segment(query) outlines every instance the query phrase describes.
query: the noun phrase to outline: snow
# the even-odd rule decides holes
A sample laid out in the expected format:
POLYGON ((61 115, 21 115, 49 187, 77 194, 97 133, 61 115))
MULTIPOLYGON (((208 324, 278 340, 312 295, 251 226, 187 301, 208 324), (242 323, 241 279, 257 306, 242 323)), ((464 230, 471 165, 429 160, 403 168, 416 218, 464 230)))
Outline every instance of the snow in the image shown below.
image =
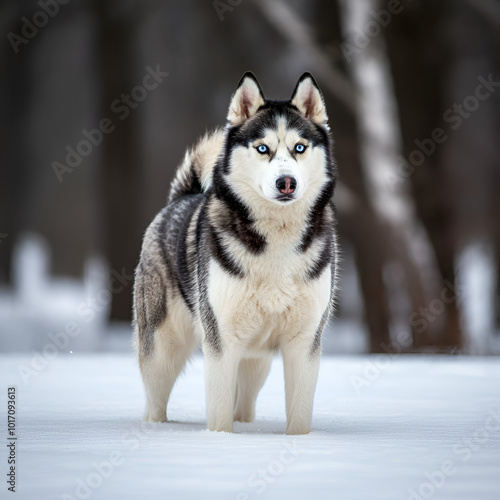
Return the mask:
MULTIPOLYGON (((51 265, 50 253, 47 241, 37 234, 25 234, 17 244, 13 262, 13 287, 0 287, 0 351, 27 351, 31 349, 41 350, 52 341, 51 337, 76 324, 80 333, 72 336, 72 347, 81 350, 92 351, 102 348, 107 330, 111 296, 109 281, 109 270, 101 258, 93 257, 85 262, 84 280, 67 277, 52 277, 49 272, 51 265)), ((127 288, 125 293, 131 293, 131 281, 127 288)))
POLYGON ((499 346, 500 340, 495 324, 495 301, 496 297, 495 292, 497 287, 496 278, 497 274, 496 263, 492 244, 488 241, 475 240, 469 243, 459 254, 457 259, 456 270, 461 289, 461 304, 463 312, 463 327, 466 338, 468 352, 477 355, 500 352, 499 346))
MULTIPOLYGON (((152 424, 142 422, 144 395, 136 361, 130 354, 61 354, 43 364, 27 355, 0 355, 0 372, 4 394, 0 418, 6 435, 7 387, 17 386, 17 498, 35 500, 82 498, 113 500, 127 498, 170 499, 312 499, 401 500, 414 498, 499 500, 500 496, 500 369, 498 358, 387 356, 323 357, 314 406, 313 432, 304 436, 284 436, 285 421, 282 364, 280 358, 274 360, 272 371, 258 399, 256 423, 235 424, 235 434, 217 433, 206 431, 202 356, 196 356, 173 390, 169 410, 170 423, 152 424)), ((8 461, 5 455, 1 460, 5 476, 8 461)), ((2 480, 1 498, 8 485, 2 480)))

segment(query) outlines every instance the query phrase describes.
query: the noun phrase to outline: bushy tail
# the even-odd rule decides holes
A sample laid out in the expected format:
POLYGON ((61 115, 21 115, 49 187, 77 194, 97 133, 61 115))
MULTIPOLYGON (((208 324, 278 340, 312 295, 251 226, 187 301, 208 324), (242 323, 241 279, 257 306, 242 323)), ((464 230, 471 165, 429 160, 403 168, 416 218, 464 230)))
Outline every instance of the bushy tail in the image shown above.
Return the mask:
POLYGON ((224 140, 224 133, 223 129, 218 129, 203 136, 194 147, 186 151, 183 161, 178 168, 175 176, 171 184, 170 193, 168 199, 168 203, 172 202, 182 195, 187 194, 195 194, 203 192, 209 187, 213 168, 219 156, 223 146, 224 140))

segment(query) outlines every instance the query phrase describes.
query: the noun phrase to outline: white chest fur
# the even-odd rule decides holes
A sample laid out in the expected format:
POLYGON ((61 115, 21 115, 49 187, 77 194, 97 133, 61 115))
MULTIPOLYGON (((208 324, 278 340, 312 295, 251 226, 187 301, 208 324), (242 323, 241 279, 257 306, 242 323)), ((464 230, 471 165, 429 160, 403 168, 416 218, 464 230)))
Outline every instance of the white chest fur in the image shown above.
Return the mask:
POLYGON ((210 264, 208 293, 210 302, 216 316, 221 336, 232 339, 243 344, 258 347, 276 347, 279 343, 279 337, 283 335, 295 335, 300 332, 313 337, 330 300, 331 280, 331 271, 328 266, 318 279, 306 283, 298 272, 301 256, 294 252, 283 252, 279 255, 251 256, 260 265, 254 265, 243 279, 230 276, 214 259, 210 264))

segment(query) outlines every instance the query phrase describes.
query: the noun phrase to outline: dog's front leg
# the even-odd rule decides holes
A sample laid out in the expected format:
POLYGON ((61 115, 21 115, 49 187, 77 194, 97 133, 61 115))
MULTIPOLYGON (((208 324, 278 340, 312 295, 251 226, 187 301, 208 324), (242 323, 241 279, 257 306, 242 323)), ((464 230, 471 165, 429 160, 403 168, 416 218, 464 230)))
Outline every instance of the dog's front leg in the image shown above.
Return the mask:
POLYGON ((206 398, 207 410, 207 423, 209 430, 216 431, 233 432, 233 417, 237 375, 239 362, 239 355, 228 348, 222 349, 222 352, 214 352, 212 348, 204 345, 205 363, 206 398))
POLYGON ((311 350, 311 339, 304 335, 299 334, 282 345, 282 352, 284 367, 287 423, 286 434, 306 434, 310 432, 312 419, 313 402, 319 368, 320 356, 320 349, 311 350))

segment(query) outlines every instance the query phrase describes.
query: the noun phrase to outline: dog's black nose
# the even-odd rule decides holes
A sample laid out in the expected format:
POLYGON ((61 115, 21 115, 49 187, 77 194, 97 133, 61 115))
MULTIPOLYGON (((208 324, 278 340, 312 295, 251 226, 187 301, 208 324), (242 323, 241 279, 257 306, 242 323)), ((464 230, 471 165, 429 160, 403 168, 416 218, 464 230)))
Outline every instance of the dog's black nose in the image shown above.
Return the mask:
POLYGON ((294 192, 296 188, 297 184, 297 182, 295 178, 286 176, 282 176, 276 180, 276 186, 281 193, 286 194, 290 194, 294 192))

